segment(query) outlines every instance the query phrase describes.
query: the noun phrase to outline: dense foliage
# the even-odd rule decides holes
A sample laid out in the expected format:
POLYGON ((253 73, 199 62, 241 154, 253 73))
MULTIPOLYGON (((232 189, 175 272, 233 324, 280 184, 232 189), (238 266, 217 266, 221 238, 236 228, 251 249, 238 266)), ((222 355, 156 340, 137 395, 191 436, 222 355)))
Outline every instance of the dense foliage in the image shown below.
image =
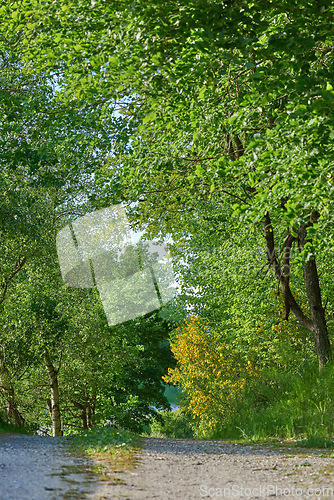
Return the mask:
MULTIPOLYGON (((320 369, 329 374, 332 360, 331 329, 333 318, 333 121, 334 77, 333 2, 217 0, 129 1, 115 2, 95 1, 11 0, 1 7, 0 39, 2 53, 15 49, 20 58, 13 73, 15 85, 3 79, 4 115, 12 117, 3 126, 6 141, 0 143, 9 174, 4 176, 3 231, 7 231, 6 265, 1 284, 4 295, 26 263, 26 247, 33 252, 41 237, 27 238, 49 229, 48 200, 53 203, 57 224, 80 213, 112 203, 127 202, 132 222, 152 236, 172 235, 181 291, 176 308, 189 309, 204 322, 205 329, 179 327, 179 340, 173 344, 180 366, 171 378, 185 386, 190 380, 184 368, 190 358, 194 369, 202 372, 203 397, 209 391, 216 406, 212 420, 215 424, 224 418, 218 402, 225 396, 225 379, 231 395, 238 372, 249 364, 263 376, 269 369, 271 380, 286 370, 292 377, 314 371, 316 358, 320 369), (19 208, 13 187, 21 179, 29 183, 19 208), (21 230, 10 233, 7 214, 20 212, 21 230), (29 231, 36 200, 41 200, 39 216, 29 231), (228 345, 228 370, 220 355, 228 345), (41 91, 36 93, 36 76, 42 79, 41 91), (198 343, 201 347, 196 357, 190 348, 198 343), (210 389, 219 372, 217 387, 210 389), (57 84, 51 93, 49 84, 57 84)), ((38 332, 65 331, 75 327, 58 323, 60 316, 38 306, 38 311, 52 321, 48 327, 40 314, 35 323, 38 332)), ((210 421, 208 406, 200 406, 197 384, 187 385, 193 412, 210 421)), ((148 389, 149 371, 129 372, 144 393, 148 389)), ((246 389, 239 378, 238 399, 246 389)), ((57 344, 51 366, 57 369, 57 344)), ((315 378, 305 376, 308 381, 316 386, 315 378)))
POLYGON ((62 281, 57 257, 55 239, 57 232, 69 221, 94 209, 99 191, 94 182, 94 174, 112 148, 113 117, 106 123, 106 115, 110 112, 102 105, 83 110, 80 101, 72 102, 71 108, 63 104, 63 94, 54 80, 31 72, 20 58, 7 50, 0 59, 1 69, 1 177, 0 312, 0 417, 20 427, 52 429, 54 436, 78 427, 88 428, 101 421, 109 420, 115 425, 122 424, 139 430, 154 412, 150 406, 167 407, 161 377, 173 362, 167 340, 169 327, 167 322, 155 315, 113 329, 109 328, 96 290, 91 291, 66 288, 62 281), (152 357, 160 362, 154 370, 149 369, 152 357))

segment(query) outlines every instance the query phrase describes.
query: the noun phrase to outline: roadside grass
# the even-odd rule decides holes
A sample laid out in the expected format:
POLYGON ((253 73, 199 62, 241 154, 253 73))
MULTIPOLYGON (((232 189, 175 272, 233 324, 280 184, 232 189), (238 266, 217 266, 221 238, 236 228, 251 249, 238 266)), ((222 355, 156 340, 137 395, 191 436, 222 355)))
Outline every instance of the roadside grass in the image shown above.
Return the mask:
POLYGON ((270 441, 274 440, 278 441, 285 440, 294 442, 299 446, 315 448, 334 448, 334 402, 333 398, 334 380, 334 374, 333 365, 324 368, 320 375, 314 367, 299 373, 286 373, 268 372, 245 392, 243 400, 236 409, 231 419, 216 429, 216 437, 225 438, 243 439, 248 442, 270 441))
MULTIPOLYGON (((249 434, 239 427, 235 427, 231 426, 223 435, 221 434, 208 436, 198 435, 193 420, 189 414, 185 414, 185 409, 178 409, 177 411, 171 412, 165 411, 160 413, 160 418, 152 422, 150 431, 144 435, 157 438, 205 439, 222 440, 228 443, 245 445, 253 448, 262 447, 268 448, 283 453, 290 457, 295 456, 308 457, 310 453, 325 457, 334 457, 334 441, 329 438, 322 437, 318 435, 307 435, 307 432, 296 434, 291 426, 283 428, 277 427, 277 422, 273 422, 270 428, 267 421, 263 428, 260 421, 255 425, 254 420, 250 419, 248 423, 249 434)), ((260 415, 259 420, 263 417, 260 415)))
POLYGON ((333 449, 334 447, 334 441, 329 439, 324 438, 319 436, 310 436, 306 438, 301 440, 297 440, 296 443, 297 446, 308 448, 316 448, 333 449))
POLYGON ((123 479, 117 475, 132 469, 138 464, 138 452, 141 446, 141 440, 139 436, 129 430, 123 429, 116 429, 109 426, 100 426, 69 436, 71 452, 88 459, 92 464, 89 470, 94 473, 95 477, 100 481, 106 481, 110 484, 123 484, 123 479))

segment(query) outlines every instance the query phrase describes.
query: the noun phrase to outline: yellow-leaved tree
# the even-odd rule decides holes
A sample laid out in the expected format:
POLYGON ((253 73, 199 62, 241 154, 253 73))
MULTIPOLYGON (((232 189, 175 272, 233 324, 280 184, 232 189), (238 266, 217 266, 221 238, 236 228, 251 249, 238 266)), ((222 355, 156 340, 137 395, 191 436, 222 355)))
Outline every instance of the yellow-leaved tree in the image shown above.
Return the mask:
POLYGON ((199 434, 205 435, 214 431, 229 418, 233 415, 237 403, 242 399, 243 393, 247 380, 253 377, 254 372, 250 361, 242 362, 240 358, 230 346, 223 342, 221 335, 210 331, 203 320, 198 317, 193 316, 183 322, 176 331, 176 339, 171 348, 177 361, 176 368, 168 370, 168 375, 164 376, 163 380, 168 383, 179 385, 189 395, 189 403, 188 408, 198 424, 199 434))

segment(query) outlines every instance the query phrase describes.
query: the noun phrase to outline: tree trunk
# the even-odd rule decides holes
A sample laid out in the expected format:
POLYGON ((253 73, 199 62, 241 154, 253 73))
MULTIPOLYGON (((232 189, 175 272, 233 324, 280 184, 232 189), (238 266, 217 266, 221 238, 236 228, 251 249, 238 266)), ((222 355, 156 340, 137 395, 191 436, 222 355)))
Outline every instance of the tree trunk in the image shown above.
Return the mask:
MULTIPOLYGON (((315 259, 309 259, 305 265, 304 272, 304 281, 310 312, 312 323, 312 331, 319 363, 319 370, 321 370, 325 364, 332 359, 332 355, 324 309, 322 305, 321 291, 319 281, 316 263, 315 259)), ((304 237, 302 237, 301 240, 301 247, 304 248, 304 237)), ((303 236, 305 236, 306 231, 303 231, 303 236)))
POLYGON ((56 370, 51 360, 50 356, 48 352, 46 352, 44 359, 47 371, 49 378, 50 385, 51 397, 48 403, 49 410, 52 423, 52 433, 54 437, 62 435, 61 423, 60 404, 58 378, 59 366, 58 370, 56 370))
MULTIPOLYGON (((292 293, 289 282, 290 276, 290 262, 291 250, 293 243, 298 239, 290 234, 288 234, 283 246, 283 265, 280 264, 276 253, 273 229, 268 211, 265 218, 265 233, 267 248, 267 254, 268 262, 272 267, 276 277, 281 286, 284 298, 286 313, 284 319, 288 320, 290 311, 293 312, 300 324, 312 332, 319 363, 319 370, 332 359, 332 355, 324 309, 322 305, 321 292, 315 258, 309 259, 306 263, 304 269, 304 282, 310 313, 310 318, 303 312, 292 293)), ((309 223, 300 227, 298 233, 298 238, 300 249, 304 251, 307 234, 307 227, 311 225, 316 221, 311 217, 309 223)))
POLYGON ((88 425, 90 429, 93 425, 93 422, 95 414, 96 397, 96 393, 94 391, 90 400, 89 405, 87 409, 88 415, 88 425))
POLYGON ((73 399, 71 399, 71 401, 75 407, 79 409, 80 411, 79 415, 78 415, 81 421, 81 427, 85 429, 88 429, 89 425, 88 416, 87 408, 88 410, 88 402, 86 401, 83 403, 81 403, 73 399))
POLYGON ((88 421, 87 408, 87 404, 84 404, 82 409, 80 417, 81 419, 81 427, 84 429, 88 429, 88 421))
POLYGON ((70 400, 74 406, 80 410, 79 417, 81 421, 81 428, 87 429, 92 427, 92 422, 95 411, 96 393, 94 392, 90 398, 88 392, 85 392, 84 399, 83 403, 73 399, 70 400))
POLYGON ((25 420, 18 409, 15 397, 15 391, 12 383, 10 374, 3 360, 0 358, 0 391, 5 399, 7 404, 7 415, 10 422, 17 427, 22 428, 25 424, 25 420))

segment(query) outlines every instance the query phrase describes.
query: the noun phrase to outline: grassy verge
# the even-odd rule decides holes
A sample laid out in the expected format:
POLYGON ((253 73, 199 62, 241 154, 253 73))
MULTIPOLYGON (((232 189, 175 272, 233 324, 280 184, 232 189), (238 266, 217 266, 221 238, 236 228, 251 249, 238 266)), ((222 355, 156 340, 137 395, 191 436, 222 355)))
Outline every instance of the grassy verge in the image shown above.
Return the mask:
POLYGON ((327 366, 320 375, 314 367, 299 374, 267 372, 245 392, 244 397, 230 420, 220 426, 217 433, 219 437, 228 438, 243 438, 248 442, 271 440, 290 440, 306 447, 317 448, 334 448, 334 402, 333 398, 334 380, 334 373, 333 366, 327 366))
POLYGON ((91 469, 95 474, 96 478, 101 481, 106 481, 110 484, 122 484, 122 478, 117 475, 135 467, 138 462, 138 453, 141 443, 140 438, 135 434, 127 430, 121 429, 115 429, 108 426, 101 426, 80 433, 70 437, 71 448, 73 452, 79 455, 90 459, 93 465, 91 469))

